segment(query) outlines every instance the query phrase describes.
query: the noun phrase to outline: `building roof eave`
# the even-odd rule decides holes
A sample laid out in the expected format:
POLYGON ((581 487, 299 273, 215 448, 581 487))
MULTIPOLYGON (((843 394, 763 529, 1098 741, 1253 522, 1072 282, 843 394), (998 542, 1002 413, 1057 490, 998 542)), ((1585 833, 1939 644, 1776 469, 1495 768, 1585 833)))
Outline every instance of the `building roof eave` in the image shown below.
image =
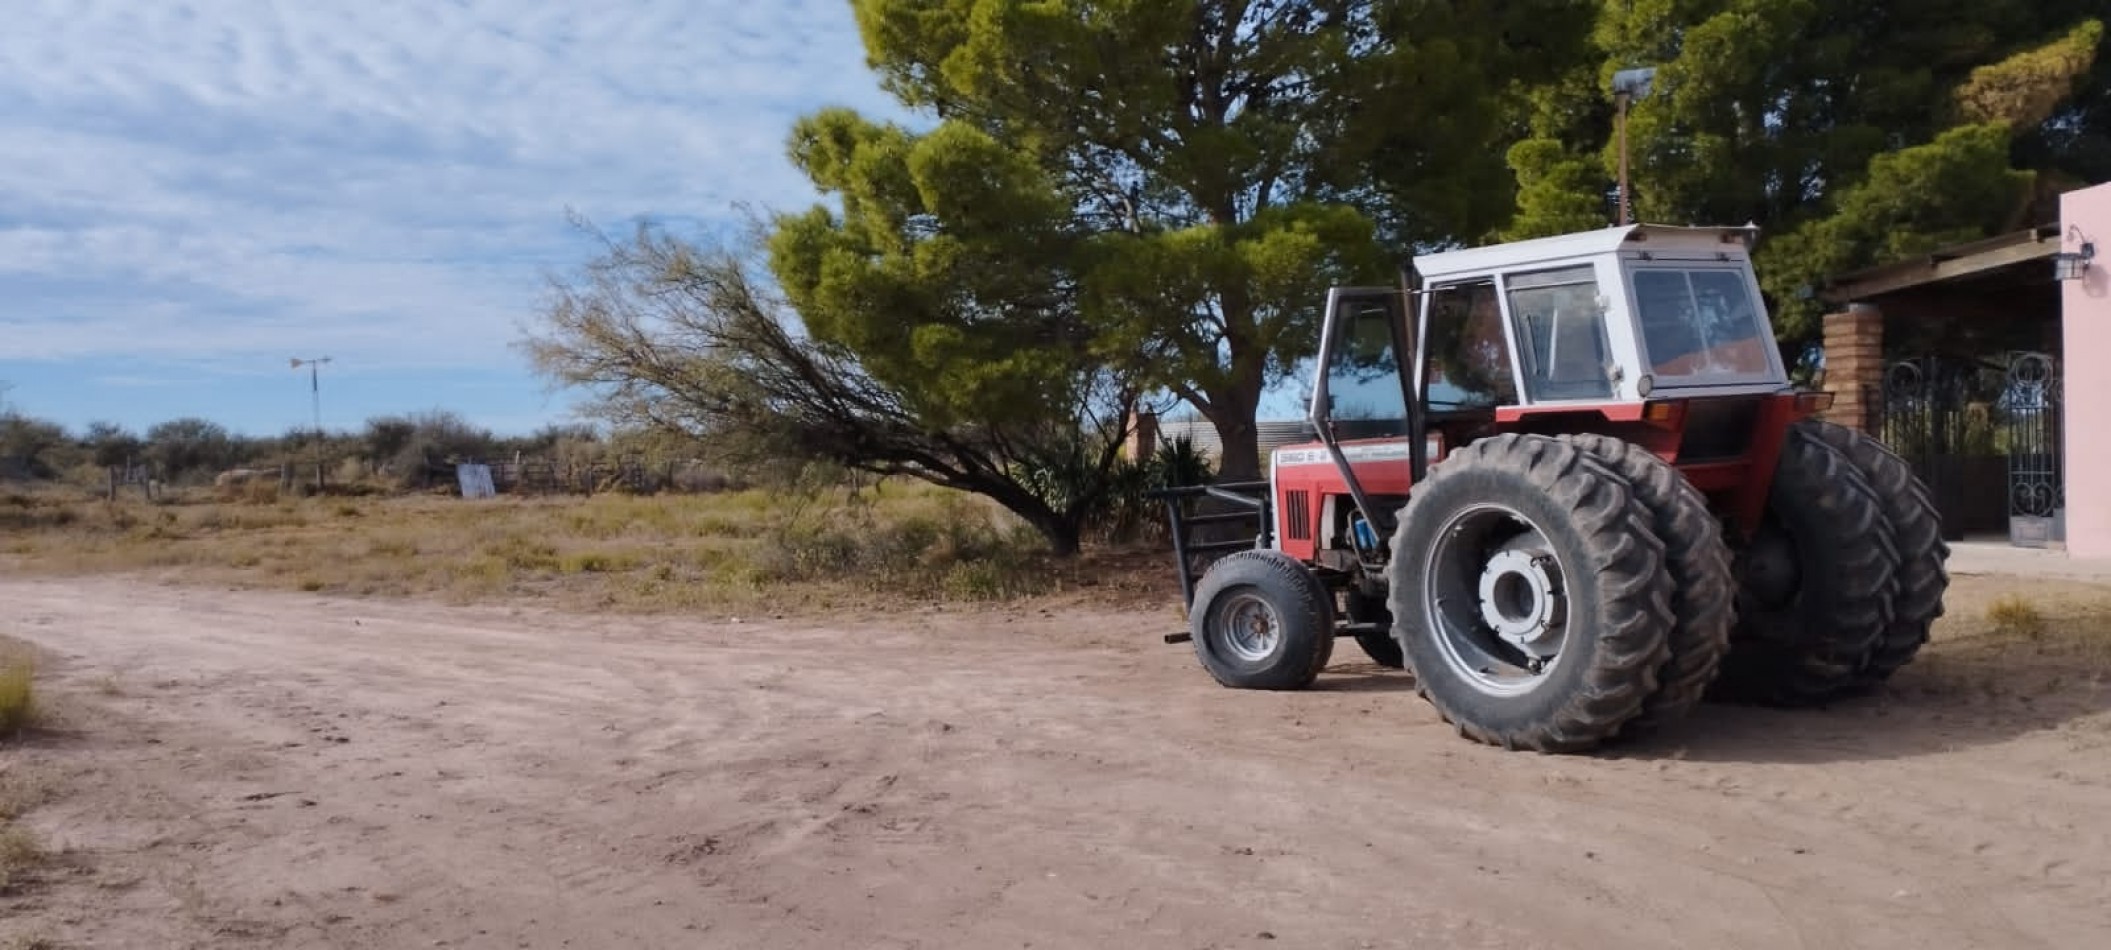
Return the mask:
MULTIPOLYGON (((1897 292, 1976 275, 2053 257, 2061 248, 2057 225, 2043 225, 1981 240, 1942 248, 1928 253, 1831 278, 1817 296, 1831 306, 1870 301, 1897 292)), ((2045 280, 2053 279, 2048 269, 2045 280)))

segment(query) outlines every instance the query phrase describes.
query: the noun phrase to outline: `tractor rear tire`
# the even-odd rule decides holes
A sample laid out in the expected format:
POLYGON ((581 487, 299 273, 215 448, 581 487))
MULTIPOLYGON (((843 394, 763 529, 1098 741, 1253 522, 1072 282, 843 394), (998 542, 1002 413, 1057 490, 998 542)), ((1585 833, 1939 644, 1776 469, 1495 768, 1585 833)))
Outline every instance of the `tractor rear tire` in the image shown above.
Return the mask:
POLYGON ((1806 425, 1789 427, 1769 494, 1764 527, 1739 550, 1740 585, 1737 630, 1717 684, 1716 696, 1733 701, 1789 707, 1822 705, 1860 692, 1860 674, 1890 628, 1900 560, 1881 498, 1851 458, 1806 425))
POLYGON ((1344 593, 1348 617, 1351 622, 1381 624, 1385 626, 1385 632, 1357 634, 1354 639, 1366 655, 1379 666, 1391 669, 1404 669, 1405 660, 1399 643, 1391 633, 1392 617, 1383 598, 1366 595, 1352 587, 1344 593))
POLYGON ((1847 455, 1872 486, 1891 525, 1899 558, 1897 595, 1893 599, 1892 619, 1859 675, 1863 686, 1873 688, 1910 663, 1928 639, 1933 622, 1945 613, 1943 602, 1949 581, 1946 569, 1949 547, 1942 537, 1940 515, 1926 487, 1909 464, 1876 439, 1841 425, 1815 420, 1797 423, 1847 455))
POLYGON ((1336 631, 1330 592, 1309 568, 1281 552, 1246 549, 1214 561, 1199 581, 1190 612, 1191 639, 1200 662, 1222 686, 1241 689, 1292 690, 1307 688, 1330 661, 1336 631))
POLYGON ((1562 437, 1593 455, 1627 480, 1636 500, 1650 513, 1653 532, 1665 543, 1665 563, 1672 582, 1671 605, 1676 621, 1670 637, 1670 657, 1658 670, 1659 689, 1645 701, 1642 712, 1623 729, 1623 737, 1644 736, 1682 718, 1702 700, 1730 646, 1737 586, 1729 549, 1723 538, 1722 524, 1710 510, 1706 499, 1678 470, 1639 445, 1610 436, 1585 434, 1562 437))
POLYGON ((1616 735, 1656 691, 1674 621, 1663 547, 1623 478, 1574 445, 1549 437, 1505 434, 1470 443, 1436 465, 1403 508, 1394 540, 1391 587, 1394 628, 1419 693, 1466 737, 1507 748, 1557 752, 1583 752, 1616 735), (1504 679, 1505 667, 1525 677, 1504 679))

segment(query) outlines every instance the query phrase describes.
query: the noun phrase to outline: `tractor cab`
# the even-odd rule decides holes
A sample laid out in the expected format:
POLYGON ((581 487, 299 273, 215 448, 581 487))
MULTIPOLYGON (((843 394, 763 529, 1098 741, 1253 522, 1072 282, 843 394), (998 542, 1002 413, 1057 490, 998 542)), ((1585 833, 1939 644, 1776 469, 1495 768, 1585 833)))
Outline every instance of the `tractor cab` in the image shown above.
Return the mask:
POLYGON ((1410 486, 1451 449, 1503 431, 1600 432, 1638 440, 1668 460, 1702 465, 1746 456, 1764 403, 1790 387, 1749 260, 1750 229, 1637 225, 1417 257, 1404 288, 1336 288, 1329 293, 1309 416, 1320 442, 1279 450, 1272 462, 1281 544, 1292 553, 1352 571, 1357 562, 1380 567, 1387 555, 1376 539, 1388 536, 1410 486))

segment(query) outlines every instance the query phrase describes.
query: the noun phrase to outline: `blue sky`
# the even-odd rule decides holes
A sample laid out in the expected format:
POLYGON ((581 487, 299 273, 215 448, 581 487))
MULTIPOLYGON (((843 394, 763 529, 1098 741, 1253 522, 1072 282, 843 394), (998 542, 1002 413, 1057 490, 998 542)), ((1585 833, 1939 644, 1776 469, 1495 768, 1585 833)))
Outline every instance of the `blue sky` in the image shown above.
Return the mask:
POLYGON ((310 424, 308 374, 288 367, 289 357, 331 356, 321 382, 324 426, 353 429, 371 416, 446 407, 504 433, 568 419, 573 395, 550 392, 514 348, 542 293, 544 275, 580 264, 592 250, 566 223, 567 208, 618 228, 638 215, 695 226, 733 217, 736 202, 772 209, 805 206, 817 197, 784 158, 785 133, 796 116, 833 103, 898 116, 865 66, 847 0, 633 0, 599 7, 573 0, 311 0, 8 0, 8 27, 0 35, 0 336, 0 375, 13 408, 75 427, 106 419, 137 429, 177 416, 200 415, 256 435, 310 424))

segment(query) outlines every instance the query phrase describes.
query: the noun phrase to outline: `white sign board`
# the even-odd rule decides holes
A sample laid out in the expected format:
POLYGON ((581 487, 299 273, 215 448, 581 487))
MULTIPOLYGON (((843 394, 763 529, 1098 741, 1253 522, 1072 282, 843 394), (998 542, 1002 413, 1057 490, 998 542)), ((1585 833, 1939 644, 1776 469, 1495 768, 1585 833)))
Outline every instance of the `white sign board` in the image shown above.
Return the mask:
POLYGON ((462 498, 467 499, 481 499, 495 497, 496 492, 489 466, 482 464, 458 464, 457 469, 462 498))

